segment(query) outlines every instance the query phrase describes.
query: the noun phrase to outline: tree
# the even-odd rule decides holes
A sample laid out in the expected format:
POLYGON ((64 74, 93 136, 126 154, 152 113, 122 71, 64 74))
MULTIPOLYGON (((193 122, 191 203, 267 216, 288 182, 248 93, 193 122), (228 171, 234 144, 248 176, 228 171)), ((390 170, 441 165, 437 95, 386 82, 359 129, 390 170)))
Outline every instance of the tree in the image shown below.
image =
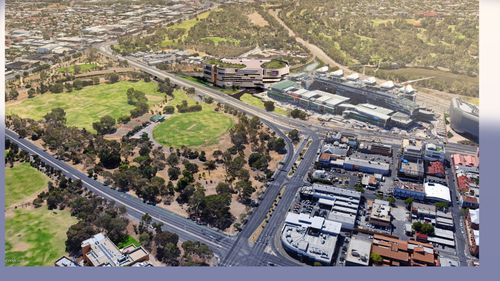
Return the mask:
POLYGON ((172 153, 167 157, 167 161, 166 159, 168 165, 173 166, 171 167, 178 165, 179 161, 179 158, 177 154, 176 153, 172 153))
POLYGON ((28 98, 33 98, 36 92, 37 91, 33 88, 32 88, 28 90, 28 98))
POLYGON ((250 181, 246 180, 241 180, 243 181, 238 181, 235 186, 238 191, 239 198, 242 203, 247 204, 250 202, 251 196, 255 190, 250 181))
POLYGON ((266 111, 273 111, 275 110, 275 106, 273 101, 264 101, 264 106, 266 111))
POLYGON ((175 107, 173 106, 168 105, 166 106, 165 106, 163 110, 164 114, 173 114, 175 111, 175 107))
POLYGON ((409 197, 405 199, 405 203, 408 209, 409 209, 414 201, 414 199, 410 197, 409 197))
POLYGON ((121 161, 120 154, 120 144, 115 141, 111 141, 113 142, 109 142, 109 144, 104 146, 99 152, 100 163, 107 169, 113 169, 119 167, 121 161))
POLYGON ((66 118, 65 111, 61 108, 55 108, 50 111, 52 112, 47 113, 44 117, 46 123, 58 125, 64 125, 66 122, 66 118))
POLYGON ((248 163, 251 168, 257 169, 263 171, 267 169, 268 167, 268 160, 266 156, 266 155, 263 154, 258 152, 251 153, 248 159, 248 163))
POLYGON ((66 234, 67 235, 67 239, 65 243, 66 251, 72 255, 76 256, 81 250, 81 243, 85 240, 96 234, 97 232, 92 225, 90 225, 86 222, 80 221, 76 224, 71 226, 68 230, 66 234))
POLYGON ((115 132, 116 130, 116 126, 115 128, 116 123, 115 119, 108 115, 104 115, 106 116, 101 117, 99 122, 95 122, 92 124, 94 129, 96 130, 99 135, 111 134, 115 132))
POLYGON ((307 119, 307 113, 299 109, 294 109, 290 112, 290 116, 293 118, 298 118, 303 120, 307 119))
POLYGON ((114 83, 118 82, 120 78, 118 74, 114 73, 113 73, 109 75, 108 76, 107 78, 110 83, 114 83))
POLYGON ((61 83, 57 83, 49 86, 49 90, 53 93, 62 93, 64 90, 64 85, 61 83))
POLYGON ((288 132, 288 136, 292 142, 296 143, 300 141, 300 135, 298 130, 296 129, 294 129, 288 132))
POLYGON ((229 184, 225 182, 219 182, 216 187, 216 190, 217 194, 231 194, 233 191, 229 184))
POLYGON ((393 196, 389 196, 391 197, 388 197, 387 201, 392 205, 394 205, 396 201, 396 200, 393 196))
POLYGON ((169 265, 178 265, 178 259, 180 255, 180 251, 177 245, 179 239, 177 234, 168 232, 160 232, 155 234, 154 240, 156 247, 156 255, 157 259, 169 265))
POLYGON ((76 64, 73 66, 74 70, 74 74, 79 74, 81 71, 81 66, 77 64, 76 64))
POLYGON ((449 204, 448 206, 448 203, 444 202, 439 202, 435 203, 436 208, 443 210, 447 208, 448 208, 449 204))
POLYGON ((381 263, 383 259, 382 258, 379 254, 375 253, 371 253, 370 258, 372 262, 372 263, 376 264, 380 264, 381 263))
POLYGON ((169 167, 168 170, 168 175, 170 180, 177 180, 179 176, 181 173, 180 169, 177 167, 169 167))

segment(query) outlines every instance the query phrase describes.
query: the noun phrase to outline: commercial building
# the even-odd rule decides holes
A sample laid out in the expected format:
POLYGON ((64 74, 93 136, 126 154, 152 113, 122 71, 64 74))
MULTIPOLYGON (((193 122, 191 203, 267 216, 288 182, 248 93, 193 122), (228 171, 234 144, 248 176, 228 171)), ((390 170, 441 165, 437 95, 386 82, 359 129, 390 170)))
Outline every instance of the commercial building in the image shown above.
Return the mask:
POLYGON ((390 165, 387 163, 380 162, 363 159, 354 158, 350 157, 346 157, 343 164, 344 169, 354 171, 358 171, 366 173, 375 174, 380 174, 386 176, 390 174, 390 165))
POLYGON ((424 201, 425 199, 425 190, 422 184, 412 183, 408 182, 404 182, 398 181, 397 183, 396 181, 393 191, 393 195, 396 197, 405 199, 406 198, 412 198, 419 201, 424 201))
POLYGON ((441 178, 445 178, 445 168, 442 162, 438 161, 432 161, 434 162, 429 162, 426 173, 429 176, 437 177, 441 178))
POLYGON ((422 160, 423 147, 423 143, 419 140, 403 139, 402 142, 402 158, 408 161, 412 162, 416 162, 420 160, 422 160))
POLYGON ((459 201, 462 208, 477 209, 479 208, 479 202, 478 198, 473 196, 467 195, 460 195, 459 201))
POLYGON ((342 108, 342 113, 343 117, 355 119, 360 121, 369 123, 374 125, 379 126, 384 128, 389 127, 389 122, 394 111, 383 107, 366 103, 364 104, 353 105, 351 104, 343 104, 339 106, 342 108))
POLYGON ((434 202, 440 202, 451 203, 451 197, 449 188, 446 186, 441 184, 435 183, 426 182, 425 184, 424 182, 425 196, 426 200, 434 202))
POLYGON ((355 226, 361 197, 361 193, 353 190, 320 184, 314 184, 311 186, 305 186, 301 188, 300 193, 301 199, 310 200, 317 203, 318 207, 318 210, 325 210, 326 212, 325 217, 329 220, 337 222, 342 224, 342 228, 348 230, 353 230, 355 226))
POLYGON ((286 62, 281 60, 257 59, 235 58, 236 59, 209 59, 204 62, 203 69, 203 75, 204 79, 220 87, 262 88, 264 89, 268 88, 271 84, 281 81, 289 74, 289 64, 286 62))
POLYGON ((437 161, 444 162, 445 158, 445 150, 444 146, 439 144, 427 143, 426 145, 425 143, 424 154, 424 160, 429 161, 437 161))
POLYGON ((403 158, 400 162, 400 166, 398 170, 398 176, 403 177, 415 179, 423 179, 424 177, 424 163, 422 160, 418 160, 415 162, 411 162, 403 158))
POLYGON ((299 106, 305 109, 315 111, 320 113, 337 114, 341 113, 340 105, 349 101, 349 98, 318 90, 309 91, 299 87, 299 85, 289 80, 285 80, 280 82, 273 84, 268 91, 267 95, 271 98, 299 106))
POLYGON ((344 78, 340 70, 326 75, 324 74, 317 74, 311 84, 311 89, 318 89, 329 92, 335 92, 335 93, 349 98, 356 103, 368 103, 384 107, 407 114, 407 115, 419 117, 419 106, 414 102, 415 94, 415 90, 408 88, 401 90, 396 89, 394 83, 388 83, 379 86, 375 85, 375 80, 368 79, 363 81, 355 77, 344 78))
POLYGON ((358 148, 361 152, 369 154, 374 154, 386 156, 392 156, 392 146, 387 144, 377 143, 369 143, 363 142, 365 143, 360 143, 359 148, 358 148))
POLYGON ((347 251, 345 261, 345 266, 368 266, 370 261, 371 247, 372 243, 371 240, 361 238, 357 236, 353 236, 350 241, 347 251))
POLYGON ((282 230, 281 237, 282 244, 287 251, 300 258, 315 262, 316 261, 325 264, 331 264, 334 255, 339 234, 341 230, 341 223, 331 221, 322 217, 316 216, 312 217, 307 214, 298 214, 289 212, 285 220, 285 224, 282 230))
POLYGON ((136 247, 132 245, 121 250, 106 236, 102 233, 99 233, 81 243, 84 264, 96 267, 100 266, 121 267, 135 265, 133 264, 144 262, 149 260, 149 254, 142 246, 136 247))
POLYGON ((376 226, 385 227, 390 227, 391 225, 391 208, 389 204, 389 202, 381 200, 376 199, 372 204, 370 211, 369 219, 369 223, 376 226))
POLYGON ((417 202, 413 202, 411 207, 412 217, 412 218, 431 222, 431 221, 435 220, 436 216, 436 207, 435 205, 425 204, 417 202))
POLYGON ((437 211, 436 213, 435 224, 436 228, 437 228, 454 231, 453 230, 455 229, 453 218, 451 213, 445 213, 441 211, 437 211))
POLYGON ((439 263, 436 252, 431 244, 418 242, 413 240, 405 241, 386 235, 374 234, 371 250, 372 254, 377 254, 382 258, 381 265, 390 266, 439 266, 439 263))
POLYGON ((449 109, 450 115, 450 121, 451 127, 456 133, 462 134, 471 138, 477 141, 479 138, 479 110, 477 106, 465 102, 458 98, 453 98, 449 109))

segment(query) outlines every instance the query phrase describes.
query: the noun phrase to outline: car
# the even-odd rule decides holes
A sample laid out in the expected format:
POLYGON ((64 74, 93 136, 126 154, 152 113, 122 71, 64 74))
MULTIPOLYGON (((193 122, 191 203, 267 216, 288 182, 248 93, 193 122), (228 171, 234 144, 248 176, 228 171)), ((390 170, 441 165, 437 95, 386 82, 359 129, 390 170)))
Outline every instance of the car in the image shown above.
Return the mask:
POLYGON ((277 265, 271 262, 268 262, 267 265, 270 266, 275 266, 277 265))

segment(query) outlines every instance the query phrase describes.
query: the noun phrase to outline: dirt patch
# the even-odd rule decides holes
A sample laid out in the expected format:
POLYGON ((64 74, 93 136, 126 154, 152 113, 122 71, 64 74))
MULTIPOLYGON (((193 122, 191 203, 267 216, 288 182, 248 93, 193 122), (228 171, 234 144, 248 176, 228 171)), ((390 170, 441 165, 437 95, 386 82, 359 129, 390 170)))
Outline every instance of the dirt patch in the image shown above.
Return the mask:
POLYGON ((269 26, 269 24, 262 16, 262 15, 255 11, 255 12, 252 13, 247 15, 247 16, 252 23, 257 26, 262 27, 269 26))

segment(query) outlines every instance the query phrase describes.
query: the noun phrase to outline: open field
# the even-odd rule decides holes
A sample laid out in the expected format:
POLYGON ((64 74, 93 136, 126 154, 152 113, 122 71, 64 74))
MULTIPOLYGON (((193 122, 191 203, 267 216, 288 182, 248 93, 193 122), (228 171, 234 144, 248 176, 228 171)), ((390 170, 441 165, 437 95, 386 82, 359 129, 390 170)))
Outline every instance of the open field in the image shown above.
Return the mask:
POLYGON ((232 38, 221 37, 215 36, 209 36, 201 39, 204 40, 210 41, 216 45, 217 45, 222 42, 227 43, 231 43, 237 45, 239 45, 240 41, 232 38))
MULTIPOLYGON (((232 118, 221 113, 215 112, 213 106, 206 104, 202 104, 203 110, 198 112, 176 113, 154 128, 153 133, 154 139, 163 145, 168 146, 179 147, 184 145, 190 147, 205 146, 215 144, 219 138, 229 130, 235 124, 232 118)), ((174 93, 174 98, 168 101, 168 105, 176 106, 186 100, 190 106, 196 102, 183 91, 177 90, 174 93)))
MULTIPOLYGON (((429 88, 431 88, 442 91, 448 91, 455 93, 469 96, 478 97, 479 93, 479 77, 472 77, 462 74, 456 74, 451 72, 434 69, 418 68, 410 67, 412 68, 403 68, 391 70, 381 69, 377 71, 376 76, 386 79, 402 82, 410 80, 414 80, 427 77, 433 77, 432 79, 420 81, 413 83, 414 86, 419 86, 429 88)), ((366 68, 366 74, 370 75, 374 74, 371 68, 366 68)))
POLYGON ((212 11, 208 11, 198 15, 194 18, 193 18, 180 22, 168 27, 167 30, 169 30, 182 29, 183 31, 181 36, 177 38, 165 38, 161 43, 161 47, 167 47, 173 45, 174 43, 173 39, 181 40, 185 39, 190 29, 196 25, 199 21, 207 18, 211 12, 212 11))
POLYGON ((134 107, 128 104, 126 92, 129 88, 134 88, 145 93, 148 99, 148 104, 153 105, 159 103, 164 99, 164 94, 157 91, 157 84, 153 82, 145 82, 141 81, 135 82, 126 81, 122 81, 112 84, 102 84, 88 87, 68 93, 39 95, 33 98, 5 105, 7 114, 16 114, 23 118, 31 118, 37 120, 41 120, 51 109, 59 107, 64 109, 66 113, 67 125, 86 129, 93 132, 92 123, 98 121, 103 115, 109 115, 116 119, 122 116, 128 116, 134 107))
MULTIPOLYGON (((261 99, 254 96, 250 94, 243 94, 240 98, 240 100, 247 104, 254 106, 261 109, 265 109, 264 104, 264 103, 261 99)), ((284 109, 277 106, 275 106, 275 108, 274 112, 281 115, 287 116, 288 114, 288 112, 284 109)))
POLYGON ((69 210, 60 211, 48 210, 45 206, 36 209, 26 210, 16 210, 12 216, 6 218, 5 231, 6 244, 5 247, 5 264, 8 266, 51 266, 59 258, 65 254, 65 242, 67 238, 66 233, 69 227, 77 222, 77 218, 71 217, 69 210))
POLYGON ((21 202, 25 199, 37 194, 46 188, 49 180, 48 177, 34 168, 28 163, 16 164, 13 168, 5 168, 5 206, 7 207, 21 202))
MULTIPOLYGON (((97 66, 97 64, 87 63, 83 63, 85 64, 79 64, 80 68, 80 73, 82 73, 94 70, 97 66)), ((71 74, 74 74, 75 70, 74 72, 75 65, 72 65, 68 67, 63 67, 59 68, 59 72, 61 73, 65 73, 67 72, 71 74)))

